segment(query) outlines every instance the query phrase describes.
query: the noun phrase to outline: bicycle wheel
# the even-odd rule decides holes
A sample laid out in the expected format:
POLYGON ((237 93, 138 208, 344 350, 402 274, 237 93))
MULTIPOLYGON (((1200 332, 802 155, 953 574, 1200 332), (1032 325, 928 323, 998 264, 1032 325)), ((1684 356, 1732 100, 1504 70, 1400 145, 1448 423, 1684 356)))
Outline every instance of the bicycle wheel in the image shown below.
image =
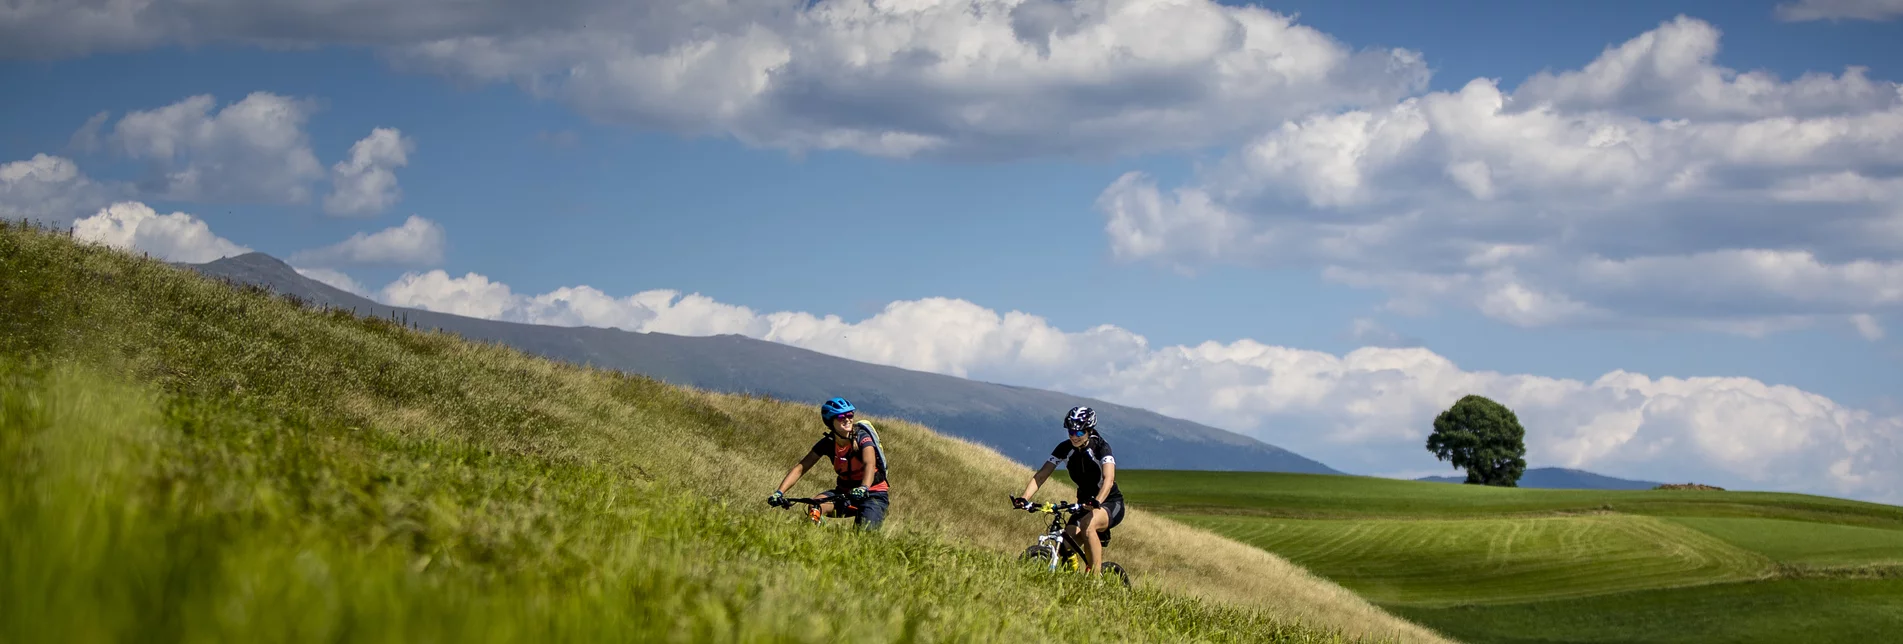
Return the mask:
POLYGON ((1100 571, 1106 575, 1114 574, 1121 582, 1125 588, 1130 588, 1130 582, 1127 573, 1121 565, 1115 562, 1106 561, 1100 567, 1100 571))
POLYGON ((1020 556, 1020 562, 1034 563, 1047 568, 1054 565, 1055 553, 1051 547, 1044 545, 1035 545, 1026 549, 1020 556))

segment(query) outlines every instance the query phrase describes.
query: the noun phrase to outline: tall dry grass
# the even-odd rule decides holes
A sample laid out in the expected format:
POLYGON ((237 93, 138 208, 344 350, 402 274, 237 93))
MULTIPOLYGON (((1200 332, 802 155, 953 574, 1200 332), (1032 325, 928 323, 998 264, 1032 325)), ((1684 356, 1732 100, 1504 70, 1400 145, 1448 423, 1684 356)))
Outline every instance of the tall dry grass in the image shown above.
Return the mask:
MULTIPOLYGON (((563 548, 620 550, 599 539, 565 535, 553 543, 537 529, 613 530, 608 524, 572 514, 596 504, 660 503, 676 523, 702 512, 715 521, 795 523, 793 517, 762 502, 787 469, 822 432, 815 404, 690 390, 639 377, 554 362, 507 349, 337 311, 314 311, 252 289, 232 288, 178 268, 10 225, 0 233, 0 353, 21 360, 92 365, 152 386, 168 399, 213 406, 336 445, 338 467, 396 470, 395 462, 460 471, 429 498, 360 499, 332 489, 321 503, 283 491, 331 488, 262 483, 290 502, 247 500, 245 512, 332 512, 344 518, 375 514, 351 537, 388 559, 394 533, 435 550, 398 558, 422 567, 463 566, 505 579, 520 575, 503 555, 526 551, 573 564, 563 548), (594 499, 556 508, 538 505, 545 486, 594 499), (468 469, 468 463, 507 463, 507 473, 468 469)), ((1277 638, 1308 639, 1321 631, 1372 640, 1444 641, 1433 633, 1390 614, 1272 554, 1132 508, 1106 554, 1126 566, 1139 590, 1135 604, 1108 604, 1073 585, 1048 586, 1054 597, 1005 593, 1013 602, 1037 605, 1039 620, 1089 624, 1088 618, 1060 614, 1066 604, 1101 612, 1112 622, 1140 613, 1219 633, 1275 633, 1277 638)), ((853 548, 886 549, 899 567, 913 555, 948 562, 973 561, 942 549, 976 549, 1007 561, 1032 542, 1046 520, 1010 509, 1006 498, 1020 490, 1031 471, 987 448, 867 411, 887 446, 893 502, 883 535, 838 536, 853 548)), ((971 629, 971 611, 1011 614, 1016 605, 971 605, 949 619, 954 639, 987 639, 971 629)), ((829 487, 831 472, 822 465, 795 488, 795 494, 829 487)), ((902 592, 910 581, 865 572, 885 592, 902 592)), ((1053 479, 1038 498, 1069 498, 1070 484, 1053 479)), ((733 556, 755 546, 721 542, 707 551, 733 556)), ((688 574, 622 562, 623 573, 688 574)), ((272 477, 320 476, 280 462, 272 477)), ((722 577, 693 587, 711 593, 739 582, 722 577)), ((958 579, 959 570, 933 570, 921 580, 958 579)), ((234 429, 222 438, 246 446, 256 437, 234 429)), ((966 562, 980 578, 995 579, 997 570, 966 562)), ((228 444, 213 453, 243 459, 241 450, 228 444)), ((790 625, 797 620, 768 611, 762 615, 790 625)), ((904 618, 892 633, 916 632, 904 618)), ((284 553, 269 551, 261 560, 281 561, 284 553)), ((677 529, 667 539, 697 538, 677 529)), ((1125 623, 1131 637, 1151 637, 1125 623)), ((805 578, 822 573, 796 567, 805 578)))

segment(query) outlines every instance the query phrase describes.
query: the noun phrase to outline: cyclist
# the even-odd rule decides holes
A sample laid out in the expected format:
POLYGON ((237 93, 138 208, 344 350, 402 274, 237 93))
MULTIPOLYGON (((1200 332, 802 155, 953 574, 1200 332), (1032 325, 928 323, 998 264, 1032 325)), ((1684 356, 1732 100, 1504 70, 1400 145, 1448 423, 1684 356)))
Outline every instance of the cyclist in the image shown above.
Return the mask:
POLYGON ((836 473, 835 487, 815 497, 830 500, 817 506, 822 514, 836 517, 855 516, 855 525, 868 530, 879 530, 887 511, 889 486, 886 477, 886 464, 876 432, 868 421, 853 422, 855 407, 843 398, 835 397, 820 405, 821 417, 828 430, 795 465, 768 499, 770 505, 780 505, 785 491, 822 457, 831 461, 836 473))
POLYGON ((1067 440, 1058 444, 1047 461, 1033 475, 1021 497, 1012 497, 1013 506, 1022 509, 1028 507, 1030 498, 1059 464, 1064 463, 1078 490, 1078 502, 1091 510, 1088 514, 1075 517, 1067 528, 1067 535, 1074 541, 1085 546, 1089 574, 1098 574, 1102 547, 1108 544, 1111 529, 1120 524, 1124 514, 1123 497, 1115 482, 1115 464, 1110 446, 1097 431, 1093 410, 1088 407, 1073 407, 1066 415, 1064 425, 1069 435, 1067 440), (1084 529, 1093 530, 1099 539, 1082 539, 1084 529))

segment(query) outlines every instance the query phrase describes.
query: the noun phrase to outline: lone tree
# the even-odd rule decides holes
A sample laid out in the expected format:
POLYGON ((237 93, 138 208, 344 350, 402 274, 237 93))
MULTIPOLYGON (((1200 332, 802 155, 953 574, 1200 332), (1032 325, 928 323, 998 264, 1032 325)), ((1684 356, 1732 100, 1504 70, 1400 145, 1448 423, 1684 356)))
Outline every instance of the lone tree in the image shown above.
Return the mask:
POLYGON ((1467 469, 1467 483, 1509 487, 1515 487, 1525 468, 1524 430, 1514 413, 1503 405, 1479 395, 1466 395, 1433 421, 1434 431, 1427 439, 1426 448, 1440 460, 1450 460, 1453 467, 1467 469))

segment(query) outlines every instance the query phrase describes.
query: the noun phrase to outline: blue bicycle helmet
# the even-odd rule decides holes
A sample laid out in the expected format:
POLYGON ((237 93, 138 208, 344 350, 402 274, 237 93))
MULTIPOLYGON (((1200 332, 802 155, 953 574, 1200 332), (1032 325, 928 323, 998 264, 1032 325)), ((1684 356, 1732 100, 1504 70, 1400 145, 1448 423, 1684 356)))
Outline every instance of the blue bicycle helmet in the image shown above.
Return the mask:
POLYGON ((836 397, 827 401, 821 405, 821 414, 823 423, 830 428, 832 420, 839 415, 855 411, 855 407, 851 403, 840 397, 836 397))

